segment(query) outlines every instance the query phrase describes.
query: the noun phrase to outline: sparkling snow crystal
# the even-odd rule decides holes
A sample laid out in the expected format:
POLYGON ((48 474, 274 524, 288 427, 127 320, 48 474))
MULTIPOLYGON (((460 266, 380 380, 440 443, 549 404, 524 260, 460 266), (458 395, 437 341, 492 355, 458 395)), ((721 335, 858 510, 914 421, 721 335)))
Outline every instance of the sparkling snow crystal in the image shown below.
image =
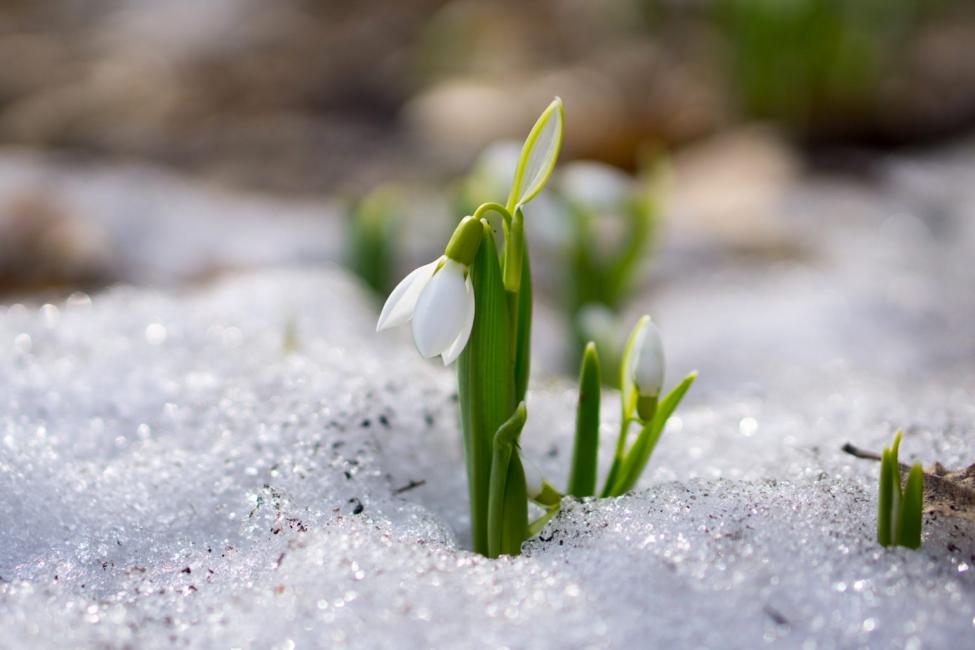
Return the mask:
MULTIPOLYGON (((405 332, 376 336, 374 306, 342 271, 264 271, 182 291, 119 288, 47 304, 0 306, 0 648, 366 648, 975 647, 975 529, 958 521, 927 517, 921 550, 883 549, 874 540, 877 466, 840 453, 844 441, 879 450, 903 426, 902 458, 956 467, 975 460, 973 382, 972 220, 962 211, 934 230, 910 216, 865 217, 865 205, 894 214, 895 209, 833 187, 828 200, 813 191, 802 203, 824 221, 808 222, 810 256, 777 269, 664 267, 671 280, 653 296, 674 378, 699 366, 701 379, 669 425, 639 490, 615 500, 565 500, 562 512, 513 559, 486 560, 466 550, 467 508, 452 372, 417 358, 405 332)), ((576 391, 570 383, 535 376, 523 446, 557 486, 565 482, 576 391)), ((618 405, 613 393, 606 394, 602 461, 608 461, 618 405)), ((905 183, 933 182, 892 163, 891 174, 905 183)))

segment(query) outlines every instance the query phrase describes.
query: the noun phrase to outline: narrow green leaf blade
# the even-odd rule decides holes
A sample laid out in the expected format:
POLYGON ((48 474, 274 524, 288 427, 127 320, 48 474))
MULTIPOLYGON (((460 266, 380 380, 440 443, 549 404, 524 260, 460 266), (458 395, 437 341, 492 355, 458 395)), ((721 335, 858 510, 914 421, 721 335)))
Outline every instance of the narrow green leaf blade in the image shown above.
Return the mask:
POLYGON ((892 465, 890 450, 886 448, 882 451, 880 470, 878 502, 877 533, 877 542, 883 546, 888 546, 893 543, 892 534, 893 493, 894 493, 893 485, 895 481, 896 468, 892 465))
POLYGON ((499 554, 515 556, 520 554, 522 544, 528 536, 528 503, 524 469, 516 446, 508 468, 508 477, 505 487, 504 499, 505 503, 502 523, 501 542, 499 554))
POLYGON ((891 528, 890 539, 892 544, 897 544, 900 535, 903 492, 900 476, 898 455, 902 434, 899 430, 895 436, 894 442, 890 450, 890 462, 892 475, 891 490, 891 504, 890 508, 891 516, 891 528))
POLYGON ((396 238, 401 216, 402 198, 393 186, 382 186, 372 191, 351 208, 346 232, 345 251, 345 263, 355 273, 376 293, 383 296, 387 295, 393 287, 393 268, 396 255, 396 238))
POLYGON ((602 289, 605 294, 605 301, 609 304, 617 304, 623 301, 631 286, 645 252, 649 246, 653 220, 652 204, 648 197, 640 196, 627 201, 624 207, 627 231, 619 251, 613 256, 611 264, 606 272, 606 286, 602 289))
POLYGON ((525 406, 522 402, 507 421, 500 426, 493 440, 493 458, 491 464, 489 488, 486 556, 497 557, 502 554, 511 554, 512 540, 514 536, 523 535, 518 540, 518 550, 527 532, 527 498, 523 468, 517 453, 517 443, 527 416, 525 406), (521 496, 520 506, 517 498, 519 491, 521 496), (525 518, 520 518, 523 509, 525 518))
POLYGON ((464 440, 470 499, 472 544, 476 553, 487 554, 488 497, 494 435, 515 409, 510 329, 507 295, 503 287, 500 268, 490 228, 485 224, 485 240, 479 248, 470 270, 475 299, 475 318, 468 343, 458 360, 458 394, 464 440))
POLYGON ((552 172, 561 146, 564 117, 563 104, 557 97, 540 116, 530 132, 523 146, 516 169, 507 205, 510 212, 517 206, 526 204, 541 191, 552 172))
POLYGON ((494 442, 489 487, 487 521, 487 548, 485 554, 489 557, 498 557, 501 553, 504 525, 504 514, 506 503, 506 490, 509 473, 509 468, 514 450, 513 444, 500 442, 496 437, 494 442))
POLYGON ((697 376, 696 371, 686 376, 664 399, 660 401, 652 421, 645 425, 631 448, 624 458, 617 481, 612 490, 612 496, 617 496, 631 489, 638 481, 666 425, 667 421, 679 404, 695 380, 697 376))
POLYGON ((900 521, 901 527, 897 543, 902 546, 913 549, 918 548, 921 544, 924 477, 920 464, 914 464, 910 470, 904 491, 900 521))
POLYGON ((514 372, 515 391, 514 398, 517 403, 525 399, 529 380, 531 357, 530 353, 533 303, 533 287, 529 257, 526 249, 521 269, 522 276, 519 290, 514 301, 517 320, 515 329, 514 372))
POLYGON ((567 493, 578 497, 591 496, 595 493, 598 455, 601 390, 600 363, 595 344, 590 341, 586 346, 580 370, 578 403, 577 410, 575 439, 567 493))

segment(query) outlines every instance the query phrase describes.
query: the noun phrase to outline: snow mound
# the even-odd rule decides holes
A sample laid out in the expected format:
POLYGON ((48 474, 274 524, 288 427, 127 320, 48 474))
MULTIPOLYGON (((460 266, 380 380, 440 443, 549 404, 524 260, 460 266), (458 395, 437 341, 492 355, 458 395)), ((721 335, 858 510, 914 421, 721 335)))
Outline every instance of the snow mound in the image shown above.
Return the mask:
MULTIPOLYGON (((274 271, 237 277, 202 289, 168 293, 121 288, 91 297, 79 294, 58 305, 0 307, 0 647, 5 648, 604 647, 962 647, 975 643, 975 537, 971 528, 945 520, 928 520, 921 552, 880 548, 873 542, 875 468, 836 451, 844 440, 885 442, 890 412, 925 423, 909 431, 904 450, 950 463, 965 456, 967 430, 974 408, 958 396, 938 408, 934 397, 905 411, 902 389, 856 374, 792 403, 771 402, 747 388, 696 397, 673 419, 641 491, 615 500, 572 501, 518 557, 489 561, 465 551, 466 501, 452 373, 417 358, 404 332, 374 335, 375 307, 341 271, 274 271), (829 396, 864 391, 863 400, 829 396)), ((558 381, 533 386, 524 445, 554 480, 562 482, 571 439, 573 388, 558 381)), ((604 460, 613 441, 614 395, 607 395, 604 460)))

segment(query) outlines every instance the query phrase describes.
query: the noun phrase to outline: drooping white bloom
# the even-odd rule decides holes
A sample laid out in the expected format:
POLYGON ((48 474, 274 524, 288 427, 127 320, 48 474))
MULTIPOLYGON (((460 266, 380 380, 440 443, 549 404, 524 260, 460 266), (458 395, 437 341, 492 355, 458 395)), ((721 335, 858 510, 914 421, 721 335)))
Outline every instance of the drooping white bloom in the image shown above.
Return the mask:
POLYGON ((639 395, 643 397, 658 397, 663 384, 665 363, 662 342, 659 331, 652 321, 648 320, 639 333, 632 349, 633 361, 630 365, 631 377, 639 395))
POLYGON ((473 289, 467 266, 445 256, 413 271, 392 291, 383 308, 377 324, 377 332, 411 321, 415 345, 422 356, 426 358, 441 355, 445 365, 449 365, 460 355, 467 343, 473 326, 475 306, 473 289))

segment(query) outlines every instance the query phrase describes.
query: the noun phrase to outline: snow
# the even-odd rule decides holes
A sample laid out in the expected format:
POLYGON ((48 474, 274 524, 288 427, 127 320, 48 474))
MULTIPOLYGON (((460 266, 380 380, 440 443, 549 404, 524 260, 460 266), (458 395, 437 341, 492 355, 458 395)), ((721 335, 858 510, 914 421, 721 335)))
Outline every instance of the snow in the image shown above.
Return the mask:
POLYGON ((90 240, 92 263, 112 279, 141 284, 170 285, 207 278, 223 270, 338 260, 342 226, 337 205, 317 200, 273 198, 253 193, 233 192, 200 183, 147 164, 124 164, 89 163, 7 147, 0 147, 0 233, 5 217, 26 199, 51 211, 70 226, 82 242, 90 240))
MULTIPOLYGON (((669 385, 697 366, 702 378, 672 419, 638 491, 614 500, 565 500, 563 510, 517 557, 490 561, 466 551, 466 498, 452 372, 418 358, 405 330, 375 335, 375 305, 358 284, 337 269, 262 270, 190 289, 119 288, 54 303, 0 305, 0 648, 376 648, 853 647, 954 648, 975 646, 975 529, 961 521, 927 518, 921 550, 883 549, 874 542, 876 466, 841 453, 844 442, 878 450, 903 426, 902 458, 956 467, 971 462, 975 407, 972 401, 971 265, 965 263, 975 237, 965 200, 945 198, 931 178, 904 161, 891 160, 886 172, 898 188, 918 184, 939 201, 939 227, 906 200, 826 182, 793 197, 809 255, 770 269, 763 263, 700 268, 671 252, 660 259, 667 282, 633 308, 652 311, 667 345, 669 385)), ((564 380, 535 375, 523 447, 555 484, 564 482, 571 441, 575 388, 564 380)), ((614 442, 618 403, 610 391, 604 403, 603 462, 614 442)))

